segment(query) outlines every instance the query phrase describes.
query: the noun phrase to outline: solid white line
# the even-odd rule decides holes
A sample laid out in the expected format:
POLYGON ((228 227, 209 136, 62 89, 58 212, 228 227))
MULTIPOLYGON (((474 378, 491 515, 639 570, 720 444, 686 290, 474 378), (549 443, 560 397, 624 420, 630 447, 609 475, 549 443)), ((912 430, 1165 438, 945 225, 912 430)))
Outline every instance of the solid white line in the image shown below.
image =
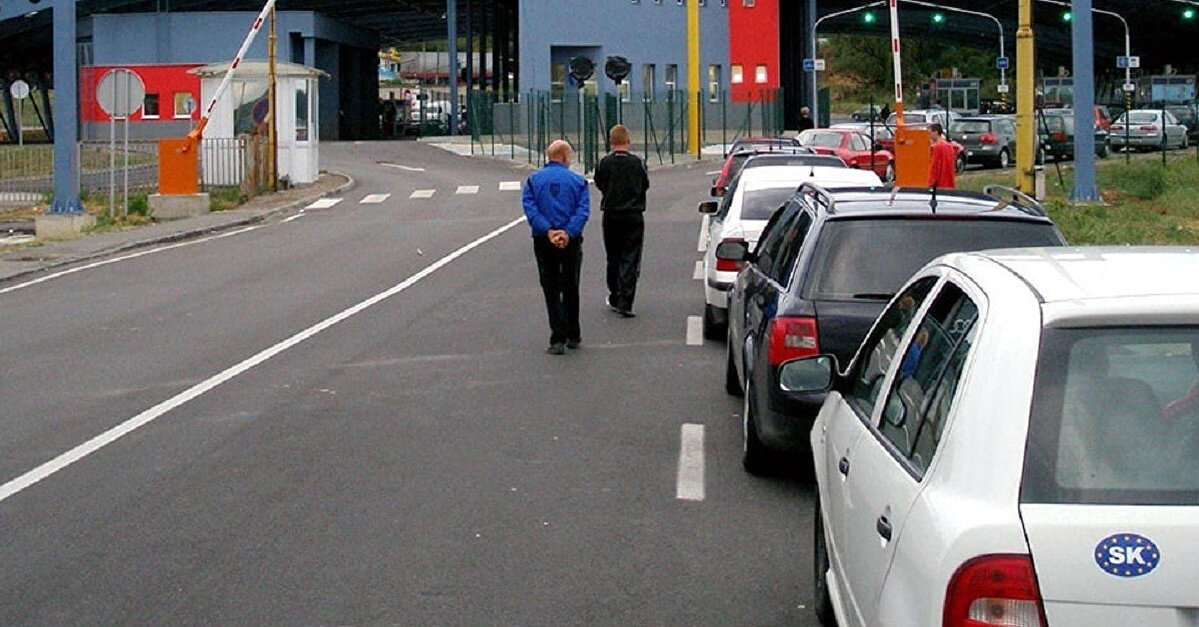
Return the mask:
POLYGON ((704 425, 688 423, 682 425, 676 491, 676 497, 681 500, 700 501, 705 499, 704 462, 704 425))
POLYGON ((292 221, 296 220, 304 216, 306 214, 300 213, 295 214, 295 215, 287 217, 280 221, 280 223, 288 223, 292 221))
POLYGON ((305 207, 307 209, 325 209, 330 208, 338 204, 342 201, 342 198, 322 198, 317 200, 305 207))
POLYGON ((407 171, 416 172, 422 172, 427 171, 422 167, 416 167, 397 164, 385 163, 380 163, 380 165, 399 169, 407 171))
POLYGON ((423 189, 421 190, 416 190, 411 193, 409 197, 410 199, 423 198, 432 198, 436 191, 435 189, 423 189))
POLYGON ((703 260, 696 260, 692 279, 696 280, 700 280, 704 278, 703 260))
POLYGON ((709 216, 708 214, 704 214, 701 221, 700 229, 697 244, 697 252, 706 252, 708 244, 709 216))
POLYGON ((472 250, 524 222, 525 218, 521 217, 465 245, 396 285, 312 326, 152 407, 64 453, 9 481, 0 486, 0 502, 47 478, 128 434, 258 365, 380 302, 400 293, 472 250))
POLYGON ((361 200, 359 204, 379 204, 385 201, 390 197, 391 193, 386 193, 384 194, 372 194, 368 195, 361 200))
POLYGON ((65 270, 5 288, 0 288, 0 294, 4 294, 58 278, 86 270, 173 249, 223 238, 262 228, 262 224, 248 227, 208 237, 180 242, 96 262, 65 270))
POLYGON ((471 194, 477 194, 479 190, 479 185, 463 185, 457 187, 456 194, 462 195, 471 194))
POLYGON ((521 191, 521 181, 505 181, 499 183, 499 191, 521 191))
POLYGON ((702 328, 702 316, 688 316, 687 320, 686 345, 693 346, 703 345, 702 328))

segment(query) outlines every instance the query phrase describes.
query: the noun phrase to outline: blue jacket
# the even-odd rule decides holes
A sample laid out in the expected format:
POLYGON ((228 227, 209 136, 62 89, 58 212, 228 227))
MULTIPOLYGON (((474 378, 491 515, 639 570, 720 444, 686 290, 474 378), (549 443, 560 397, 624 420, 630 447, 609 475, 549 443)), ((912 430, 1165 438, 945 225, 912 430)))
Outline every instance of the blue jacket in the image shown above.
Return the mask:
POLYGON ((524 211, 534 237, 543 236, 551 229, 564 229, 573 240, 580 237, 589 217, 590 207, 589 189, 585 179, 561 163, 551 161, 541 170, 530 175, 524 186, 522 202, 524 211))

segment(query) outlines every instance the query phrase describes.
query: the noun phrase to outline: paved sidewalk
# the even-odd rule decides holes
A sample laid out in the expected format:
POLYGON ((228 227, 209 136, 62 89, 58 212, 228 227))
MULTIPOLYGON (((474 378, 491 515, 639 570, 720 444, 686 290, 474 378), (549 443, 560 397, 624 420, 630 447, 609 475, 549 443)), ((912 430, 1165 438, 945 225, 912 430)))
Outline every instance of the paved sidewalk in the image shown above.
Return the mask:
POLYGON ((309 185, 293 188, 273 194, 262 194, 236 209, 214 212, 190 218, 161 222, 156 224, 123 230, 83 235, 75 239, 33 243, 0 245, 0 284, 17 278, 31 278, 38 273, 123 252, 222 231, 261 222, 275 215, 296 210, 323 196, 344 192, 353 186, 354 180, 345 175, 336 173, 323 173, 317 181, 309 185))

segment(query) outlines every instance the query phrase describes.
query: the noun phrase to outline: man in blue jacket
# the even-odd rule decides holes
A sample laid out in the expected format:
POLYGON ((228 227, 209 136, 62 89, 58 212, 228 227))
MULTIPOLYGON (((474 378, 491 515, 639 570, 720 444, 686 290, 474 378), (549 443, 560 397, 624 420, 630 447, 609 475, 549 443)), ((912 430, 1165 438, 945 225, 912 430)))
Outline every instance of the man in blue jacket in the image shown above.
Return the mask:
POLYGON ((581 341, 579 322, 579 291, 582 257, 582 234, 590 213, 589 191, 585 178, 570 170, 571 146, 564 140, 554 140, 546 150, 548 162, 543 169, 531 175, 524 185, 522 202, 524 211, 531 229, 540 282, 545 298, 551 331, 550 345, 546 352, 556 355, 564 354, 566 348, 577 349, 581 341))

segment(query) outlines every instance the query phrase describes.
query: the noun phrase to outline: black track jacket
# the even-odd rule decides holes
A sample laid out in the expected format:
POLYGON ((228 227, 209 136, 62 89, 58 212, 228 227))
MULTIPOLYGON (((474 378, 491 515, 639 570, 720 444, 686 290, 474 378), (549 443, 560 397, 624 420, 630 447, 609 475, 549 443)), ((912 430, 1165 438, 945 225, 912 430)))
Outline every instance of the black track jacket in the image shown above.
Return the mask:
POLYGON ((596 167, 594 178, 596 186, 602 193, 601 211, 608 212, 613 214, 624 213, 644 212, 646 205, 646 190, 650 187, 646 168, 640 158, 627 152, 620 151, 611 153, 602 158, 596 167))

